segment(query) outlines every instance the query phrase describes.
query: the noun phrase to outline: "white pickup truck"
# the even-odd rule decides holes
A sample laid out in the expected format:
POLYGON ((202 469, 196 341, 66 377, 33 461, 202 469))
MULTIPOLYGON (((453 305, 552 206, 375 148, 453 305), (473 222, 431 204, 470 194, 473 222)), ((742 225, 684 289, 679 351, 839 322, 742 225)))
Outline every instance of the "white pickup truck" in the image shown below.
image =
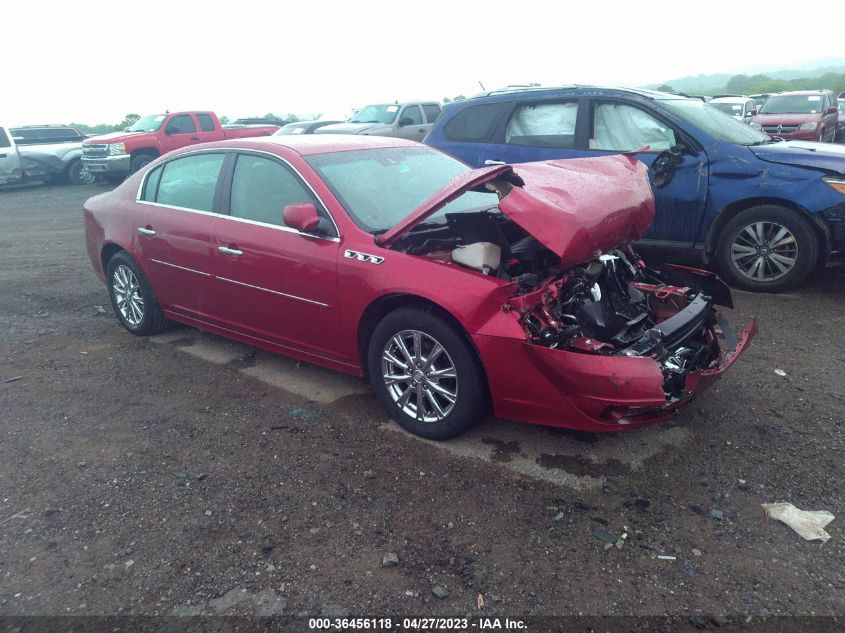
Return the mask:
POLYGON ((86 137, 72 128, 65 126, 35 126, 31 127, 9 128, 0 127, 0 186, 38 180, 47 183, 66 182, 73 184, 86 184, 94 181, 94 176, 84 168, 81 161, 82 151, 81 141, 86 137))

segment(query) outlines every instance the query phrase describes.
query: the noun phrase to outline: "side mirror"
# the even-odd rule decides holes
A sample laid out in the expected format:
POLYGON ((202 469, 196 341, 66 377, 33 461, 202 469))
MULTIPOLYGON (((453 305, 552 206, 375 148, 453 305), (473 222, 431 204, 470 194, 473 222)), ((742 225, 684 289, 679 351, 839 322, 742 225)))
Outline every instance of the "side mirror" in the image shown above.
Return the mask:
POLYGON ((758 112, 759 111, 755 108, 750 111, 750 116, 756 116, 758 112))
POLYGON ((410 117, 401 117, 399 121, 399 126, 402 127, 406 126, 414 124, 413 123, 413 119, 410 117))
POLYGON ((314 204, 307 203, 287 205, 283 211, 283 221, 285 225, 298 231, 306 233, 313 232, 320 225, 320 217, 314 204))
POLYGON ((838 108, 834 106, 835 107, 830 107, 827 112, 830 114, 839 112, 838 111, 838 108))
POLYGON ((182 132, 178 126, 168 126, 165 131, 165 134, 168 135, 178 134, 182 132))

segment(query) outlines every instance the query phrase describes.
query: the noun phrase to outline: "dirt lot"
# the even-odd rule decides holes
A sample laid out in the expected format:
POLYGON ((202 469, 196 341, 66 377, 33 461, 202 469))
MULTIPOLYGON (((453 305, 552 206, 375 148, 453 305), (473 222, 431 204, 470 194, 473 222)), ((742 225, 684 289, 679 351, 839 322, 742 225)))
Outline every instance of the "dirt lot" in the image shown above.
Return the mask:
POLYGON ((120 327, 84 254, 81 203, 104 186, 23 189, 0 194, 0 614, 338 613, 455 615, 479 612, 479 594, 487 612, 518 614, 689 614, 766 617, 777 614, 843 614, 845 583, 845 418, 845 266, 830 266, 798 292, 777 297, 736 293, 737 309, 728 315, 737 327, 757 315, 762 331, 746 355, 717 385, 668 424, 615 436, 594 436, 491 421, 459 441, 435 446, 397 431, 365 386, 181 327, 154 340, 135 338, 120 327), (764 518, 760 503, 782 501, 835 514, 828 543, 806 542, 784 525, 764 518), (606 549, 593 528, 628 537, 621 549, 606 549), (385 554, 396 554, 398 565, 383 566, 385 554))

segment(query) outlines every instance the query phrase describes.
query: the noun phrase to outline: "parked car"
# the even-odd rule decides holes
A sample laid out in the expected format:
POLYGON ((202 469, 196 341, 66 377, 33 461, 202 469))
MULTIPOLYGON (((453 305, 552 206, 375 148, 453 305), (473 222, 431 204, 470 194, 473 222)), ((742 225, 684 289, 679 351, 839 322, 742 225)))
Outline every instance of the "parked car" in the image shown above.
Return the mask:
POLYGON ((838 119, 838 110, 833 92, 829 91, 798 91, 777 94, 770 97, 752 120, 752 124, 766 133, 787 140, 803 140, 823 142, 833 142, 838 119))
MULTIPOLYGON (((246 118, 240 118, 233 121, 234 125, 273 125, 281 127, 287 124, 289 120, 272 117, 248 117, 246 118)), ((223 127, 227 127, 225 124, 223 127)))
POLYGON ((11 184, 29 181, 38 181, 51 183, 66 182, 73 184, 85 184, 93 181, 93 176, 83 166, 81 162, 82 151, 81 140, 86 137, 70 126, 56 125, 38 126, 13 127, 4 131, 0 146, 0 170, 3 174, 0 178, 0 184, 11 184))
POLYGON ((421 141, 441 112, 440 105, 436 102, 406 102, 390 104, 374 104, 363 107, 347 122, 322 127, 315 131, 316 134, 356 134, 395 137, 421 141))
POLYGON ((747 97, 721 97, 712 99, 708 104, 744 123, 750 123, 753 116, 757 114, 757 105, 754 99, 747 97))
POLYGON ((157 160, 114 190, 86 201, 84 215, 88 256, 98 276, 106 283, 117 318, 132 334, 145 335, 159 331, 172 319, 295 358, 370 379, 382 403, 403 427, 424 437, 446 440, 492 412, 508 419, 593 431, 624 430, 663 419, 698 395, 738 358, 757 329, 753 322, 738 339, 713 305, 732 305, 729 289, 710 272, 673 266, 649 270, 630 247, 654 218, 654 204, 645 167, 633 157, 620 156, 475 169, 431 148, 399 139, 293 135, 223 142, 183 149, 157 160))
POLYGON ((845 97, 841 97, 837 99, 838 111, 839 109, 838 118, 837 134, 835 140, 838 142, 845 141, 845 97))
POLYGON ((228 139, 272 135, 279 127, 274 125, 244 125, 223 129, 215 113, 207 111, 191 111, 149 115, 143 117, 124 131, 86 139, 83 143, 83 165, 93 174, 102 174, 114 181, 118 181, 139 170, 159 156, 176 149, 200 143, 228 139))
POLYGON ((714 262, 730 283, 745 290, 775 292, 802 283, 817 265, 845 245, 845 147, 777 141, 699 101, 646 90, 589 87, 581 86, 479 97, 449 104, 424 142, 477 167, 496 162, 510 163, 631 153, 649 166, 656 200, 656 219, 641 241, 657 246, 669 246, 699 252, 704 262, 714 262))
POLYGON ((307 134, 313 134, 318 129, 330 125, 338 124, 344 122, 335 120, 311 120, 307 121, 300 121, 287 124, 276 131, 274 135, 307 134))
POLYGON ((754 99, 757 106, 758 111, 771 95, 772 94, 767 93, 748 95, 753 99, 754 99))

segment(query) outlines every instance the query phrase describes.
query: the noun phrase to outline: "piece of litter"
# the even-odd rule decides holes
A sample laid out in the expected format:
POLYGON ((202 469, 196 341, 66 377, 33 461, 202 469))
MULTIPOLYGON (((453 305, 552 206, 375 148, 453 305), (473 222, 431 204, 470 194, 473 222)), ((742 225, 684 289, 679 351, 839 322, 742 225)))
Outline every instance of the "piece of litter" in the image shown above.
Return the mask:
POLYGON ((666 555, 659 555, 656 557, 660 560, 676 560, 676 556, 666 555))
POLYGON ((95 305, 95 310, 97 314, 104 314, 107 312, 106 311, 103 306, 99 305, 95 305))
POLYGON ((483 609, 485 602, 483 597, 482 594, 478 594, 477 599, 477 606, 479 610, 483 609))
POLYGON ((603 541, 612 545, 617 541, 617 537, 605 530, 597 527, 592 529, 592 534, 596 537, 603 541))
POLYGON ((787 376, 787 373, 783 370, 778 368, 774 370, 774 373, 779 376, 783 377, 787 376))
POLYGON ((831 537, 823 528, 835 518, 833 514, 827 511, 810 511, 800 510, 791 503, 783 502, 762 504, 767 517, 779 520, 787 525, 806 540, 821 540, 825 542, 831 537))
POLYGON ((79 351, 79 354, 84 355, 88 355, 88 352, 86 351, 79 351))
POLYGON ((563 520, 565 516, 566 515, 562 512, 559 512, 554 518, 554 520, 555 522, 559 522, 563 520))
POLYGON ((4 380, 3 382, 6 383, 11 383, 19 380, 22 379, 23 376, 16 376, 4 380))
POLYGON ((715 508, 711 508, 708 513, 708 516, 715 519, 720 520, 724 520, 724 514, 722 511, 715 508))

